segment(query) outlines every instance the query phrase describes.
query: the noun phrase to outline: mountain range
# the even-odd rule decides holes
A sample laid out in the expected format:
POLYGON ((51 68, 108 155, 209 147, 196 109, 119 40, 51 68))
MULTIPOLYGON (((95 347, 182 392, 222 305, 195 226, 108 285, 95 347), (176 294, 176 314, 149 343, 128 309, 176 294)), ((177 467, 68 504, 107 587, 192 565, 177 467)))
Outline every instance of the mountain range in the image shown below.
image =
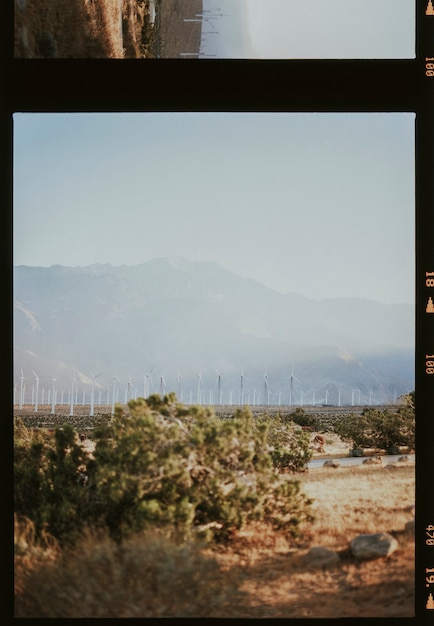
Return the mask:
POLYGON ((27 394, 38 376, 40 388, 49 389, 54 378, 58 387, 69 388, 74 375, 78 388, 88 394, 93 376, 97 390, 108 397, 115 376, 118 388, 140 396, 159 391, 175 391, 185 401, 233 402, 264 403, 364 403, 383 404, 414 388, 414 307, 410 304, 385 304, 371 300, 352 298, 314 300, 292 293, 282 294, 252 279, 241 277, 210 261, 192 261, 179 257, 154 259, 136 266, 113 266, 106 264, 71 267, 56 265, 48 267, 14 266, 14 385, 19 388, 21 375, 26 379, 27 394))

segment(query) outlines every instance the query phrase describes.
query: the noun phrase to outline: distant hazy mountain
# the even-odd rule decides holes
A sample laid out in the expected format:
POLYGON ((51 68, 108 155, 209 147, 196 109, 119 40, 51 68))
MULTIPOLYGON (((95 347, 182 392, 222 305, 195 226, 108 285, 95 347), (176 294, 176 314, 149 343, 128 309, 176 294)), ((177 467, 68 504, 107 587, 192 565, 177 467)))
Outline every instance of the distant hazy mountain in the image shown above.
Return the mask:
POLYGON ((211 262, 192 262, 182 258, 159 258, 134 267, 103 265, 80 267, 38 267, 18 266, 14 268, 14 311, 15 381, 18 386, 22 368, 29 389, 34 380, 33 369, 48 390, 53 378, 67 390, 74 372, 81 389, 88 388, 92 374, 98 374, 99 389, 109 389, 114 375, 124 388, 129 378, 137 396, 145 393, 146 374, 152 370, 151 391, 172 390, 183 394, 183 401, 196 400, 200 391, 217 403, 219 373, 224 402, 238 403, 242 393, 244 401, 252 402, 267 391, 271 402, 319 402, 327 397, 329 403, 348 403, 361 397, 361 401, 386 402, 414 387, 414 312, 411 304, 387 305, 363 299, 334 299, 315 301, 293 294, 283 295, 251 279, 242 278, 211 262))

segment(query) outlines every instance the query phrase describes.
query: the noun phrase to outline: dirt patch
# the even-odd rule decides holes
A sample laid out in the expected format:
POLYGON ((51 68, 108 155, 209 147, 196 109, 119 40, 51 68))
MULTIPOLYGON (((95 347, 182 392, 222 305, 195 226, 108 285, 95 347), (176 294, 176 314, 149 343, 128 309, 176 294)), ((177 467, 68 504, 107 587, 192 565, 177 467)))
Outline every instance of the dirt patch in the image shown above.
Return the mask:
POLYGON ((316 520, 311 527, 306 529, 301 539, 290 541, 281 534, 260 526, 247 529, 239 533, 228 550, 219 552, 218 559, 224 568, 243 579, 242 589, 251 601, 243 606, 231 607, 226 617, 259 618, 281 618, 414 617, 414 535, 405 531, 405 525, 414 516, 414 467, 402 467, 390 472, 383 468, 360 468, 346 468, 338 475, 335 470, 319 469, 302 477, 303 489, 308 496, 313 497, 316 520), (390 557, 358 563, 350 554, 349 545, 352 539, 359 534, 383 532, 389 533, 397 539, 399 547, 390 557), (339 554, 339 565, 316 569, 306 567, 304 557, 312 546, 323 546, 339 554))

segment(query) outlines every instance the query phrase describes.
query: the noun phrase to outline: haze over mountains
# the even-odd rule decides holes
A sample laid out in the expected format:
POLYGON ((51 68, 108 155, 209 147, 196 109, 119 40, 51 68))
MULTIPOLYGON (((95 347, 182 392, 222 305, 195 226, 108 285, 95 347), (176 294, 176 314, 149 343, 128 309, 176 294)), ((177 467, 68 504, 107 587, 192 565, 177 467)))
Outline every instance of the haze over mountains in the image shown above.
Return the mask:
POLYGON ((141 397, 149 392, 174 391, 185 401, 218 402, 218 382, 222 403, 303 404, 326 402, 330 404, 385 403, 414 388, 414 310, 411 304, 387 304, 355 298, 314 301, 292 293, 283 295, 251 279, 240 277, 209 261, 193 262, 183 258, 159 258, 136 266, 93 265, 85 267, 40 267, 18 266, 14 267, 14 378, 18 389, 21 369, 26 380, 27 398, 35 379, 33 371, 40 377, 40 388, 49 389, 54 377, 58 388, 69 389, 74 374, 80 390, 90 391, 92 372, 97 375, 97 389, 102 390, 104 402, 111 388, 113 375, 117 377, 119 389, 129 388, 128 393, 141 397))

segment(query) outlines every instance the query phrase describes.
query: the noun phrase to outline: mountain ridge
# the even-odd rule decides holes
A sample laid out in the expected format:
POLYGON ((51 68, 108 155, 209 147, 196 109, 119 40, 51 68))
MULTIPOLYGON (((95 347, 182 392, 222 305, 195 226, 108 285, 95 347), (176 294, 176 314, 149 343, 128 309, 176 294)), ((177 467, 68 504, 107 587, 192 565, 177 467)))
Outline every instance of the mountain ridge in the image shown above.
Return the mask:
POLYGON ((413 386, 413 307, 409 305, 391 305, 358 298, 311 300, 293 293, 283 295, 253 279, 240 277, 212 261, 191 261, 182 257, 160 257, 134 266, 103 264, 71 267, 56 265, 43 268, 20 265, 14 266, 14 375, 17 382, 21 368, 28 370, 39 366, 52 379, 63 362, 67 371, 65 385, 74 367, 87 378, 89 370, 101 371, 100 385, 107 387, 113 375, 138 379, 152 367, 161 372, 171 372, 171 385, 176 392, 175 380, 181 370, 190 388, 196 385, 199 372, 215 380, 215 370, 224 369, 234 388, 238 387, 241 369, 251 373, 251 384, 262 387, 264 372, 269 370, 275 394, 286 386, 295 364, 306 394, 324 393, 327 385, 348 395, 355 384, 362 388, 365 395, 375 388, 378 398, 406 392, 413 386), (342 354, 349 354, 352 359, 343 359, 342 354))

